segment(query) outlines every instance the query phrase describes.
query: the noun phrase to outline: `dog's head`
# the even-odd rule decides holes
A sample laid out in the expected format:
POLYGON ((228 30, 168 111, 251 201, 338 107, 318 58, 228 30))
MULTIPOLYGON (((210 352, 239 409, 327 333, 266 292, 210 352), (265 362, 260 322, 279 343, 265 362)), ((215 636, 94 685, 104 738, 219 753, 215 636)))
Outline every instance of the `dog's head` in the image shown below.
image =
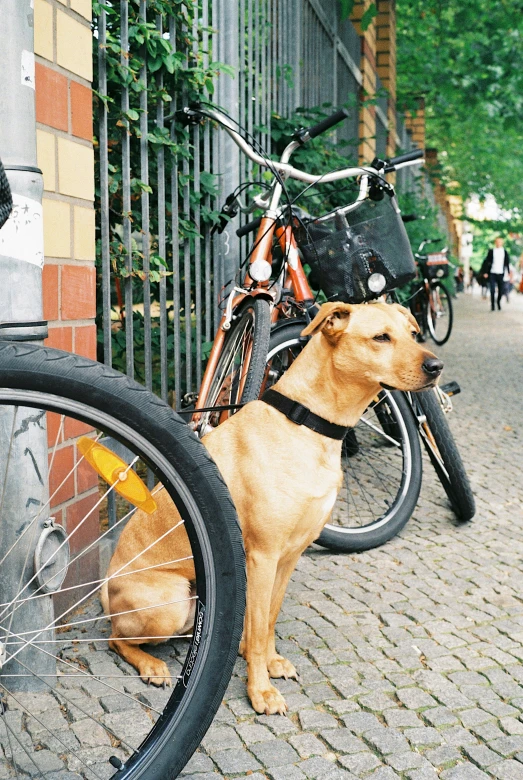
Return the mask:
POLYGON ((376 303, 355 305, 342 303, 325 303, 311 323, 302 332, 303 337, 318 334, 332 351, 333 364, 341 374, 365 384, 406 391, 417 391, 435 386, 443 368, 443 363, 415 339, 420 328, 409 310, 397 304, 376 303))

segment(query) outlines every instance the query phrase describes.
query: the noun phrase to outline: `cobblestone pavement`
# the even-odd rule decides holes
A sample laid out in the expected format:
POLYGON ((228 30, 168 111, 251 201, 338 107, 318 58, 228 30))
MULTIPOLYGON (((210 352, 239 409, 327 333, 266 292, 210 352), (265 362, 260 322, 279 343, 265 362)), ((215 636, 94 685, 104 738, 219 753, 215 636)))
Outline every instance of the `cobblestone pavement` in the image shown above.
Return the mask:
MULTIPOLYGON (((334 780, 360 777, 459 780, 494 777, 504 780, 523 777, 523 605, 521 577, 523 553, 523 488, 520 464, 523 426, 523 299, 514 296, 502 312, 490 314, 487 303, 464 295, 456 302, 457 320, 451 342, 438 351, 446 362, 444 380, 458 379, 463 389, 449 422, 458 441, 476 493, 478 514, 470 525, 458 526, 428 460, 424 461, 424 481, 417 511, 402 533, 384 547, 363 554, 343 555, 313 547, 303 556, 292 578, 277 627, 278 648, 297 665, 301 681, 275 681, 289 704, 289 717, 255 715, 245 695, 245 663, 240 659, 216 720, 183 775, 186 780, 215 780, 247 777, 251 780, 334 780)), ((64 657, 83 664, 94 674, 111 676, 114 693, 95 680, 62 679, 60 697, 44 693, 32 698, 33 719, 24 716, 24 693, 6 714, 12 734, 18 735, 14 758, 20 777, 43 776, 51 780, 78 780, 87 762, 101 779, 113 774, 107 757, 119 754, 105 730, 90 719, 91 714, 108 728, 117 724, 131 744, 137 744, 152 724, 134 697, 160 710, 169 693, 146 687, 115 654, 82 645, 82 650, 64 647, 64 657), (56 740, 45 737, 48 726, 56 730, 56 740), (63 758, 68 748, 76 752, 72 760, 63 758)), ((1 755, 11 756, 11 739, 0 723, 0 780, 15 777, 1 755)), ((153 650, 173 667, 184 653, 168 644, 153 650)))
POLYGON ((218 780, 224 778, 287 780, 371 777, 375 780, 391 778, 462 780, 489 777, 510 780, 523 777, 523 565, 523 481, 521 472, 523 421, 523 301, 514 294, 503 312, 491 314, 486 301, 462 295, 456 302, 457 319, 450 343, 437 350, 445 361, 444 381, 457 379, 463 390, 448 421, 461 449, 476 494, 478 513, 470 525, 458 526, 428 460, 424 460, 424 480, 418 508, 402 533, 383 547, 363 554, 343 555, 312 548, 302 558, 290 584, 277 627, 280 649, 298 668, 301 681, 275 681, 289 703, 289 717, 254 715, 245 696, 245 662, 239 661, 221 709, 202 746, 183 773, 187 780, 218 780))

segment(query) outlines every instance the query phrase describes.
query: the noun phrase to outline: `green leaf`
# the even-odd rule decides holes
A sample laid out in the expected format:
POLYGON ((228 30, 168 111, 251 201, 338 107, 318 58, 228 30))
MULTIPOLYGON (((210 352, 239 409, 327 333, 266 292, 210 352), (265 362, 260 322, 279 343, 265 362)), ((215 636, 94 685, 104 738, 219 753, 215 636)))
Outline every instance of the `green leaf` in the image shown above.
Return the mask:
POLYGON ((339 0, 340 6, 341 6, 340 11, 340 17, 342 21, 343 21, 349 18, 352 12, 354 4, 354 0, 339 0))
POLYGON ((370 25, 372 21, 378 14, 376 3, 371 3, 367 9, 362 16, 360 24, 363 31, 367 30, 370 25))

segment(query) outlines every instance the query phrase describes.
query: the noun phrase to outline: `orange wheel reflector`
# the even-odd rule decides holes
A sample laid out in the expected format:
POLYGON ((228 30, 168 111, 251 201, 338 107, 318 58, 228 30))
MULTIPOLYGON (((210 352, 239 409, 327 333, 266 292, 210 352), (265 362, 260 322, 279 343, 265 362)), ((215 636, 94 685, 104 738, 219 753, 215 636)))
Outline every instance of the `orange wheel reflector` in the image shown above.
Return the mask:
POLYGON ((110 485, 114 485, 114 490, 127 500, 150 515, 157 509, 157 505, 148 489, 140 477, 120 458, 105 446, 86 437, 81 437, 77 442, 78 449, 85 459, 102 478, 110 485))

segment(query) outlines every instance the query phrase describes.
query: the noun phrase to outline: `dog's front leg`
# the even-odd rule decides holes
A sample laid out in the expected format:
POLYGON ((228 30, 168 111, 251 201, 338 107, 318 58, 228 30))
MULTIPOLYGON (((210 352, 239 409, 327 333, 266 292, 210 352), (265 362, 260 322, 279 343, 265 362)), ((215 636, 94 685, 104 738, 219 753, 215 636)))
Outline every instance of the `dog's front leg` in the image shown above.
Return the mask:
POLYGON ((267 642, 267 652, 266 657, 267 667, 270 677, 275 678, 292 678, 297 679, 298 675, 296 670, 292 663, 282 656, 277 653, 275 645, 275 627, 288 584, 290 578, 301 555, 301 549, 298 552, 281 561, 278 566, 271 599, 269 621, 269 626, 267 642))
POLYGON ((248 696, 255 711, 259 713, 272 714, 285 714, 287 707, 283 696, 270 682, 267 666, 267 648, 271 598, 278 566, 278 560, 258 551, 247 551, 247 598, 244 643, 244 656, 247 662, 248 681, 247 686, 248 696))

